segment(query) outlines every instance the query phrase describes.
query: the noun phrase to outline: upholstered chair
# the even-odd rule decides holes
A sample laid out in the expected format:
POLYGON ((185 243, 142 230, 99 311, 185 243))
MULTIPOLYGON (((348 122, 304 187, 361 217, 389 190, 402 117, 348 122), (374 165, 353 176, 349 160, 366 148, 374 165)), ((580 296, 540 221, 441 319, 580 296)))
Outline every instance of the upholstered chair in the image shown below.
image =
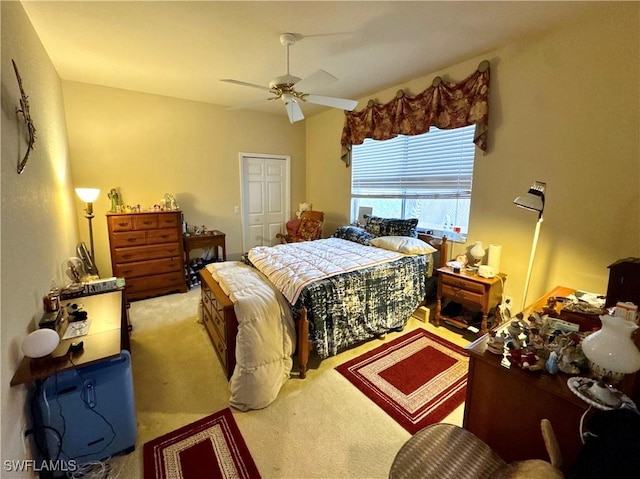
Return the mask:
POLYGON ((276 237, 284 243, 288 243, 320 239, 322 234, 322 229, 324 217, 324 213, 320 211, 303 211, 299 219, 290 220, 286 225, 287 230, 287 234, 278 233, 276 237))

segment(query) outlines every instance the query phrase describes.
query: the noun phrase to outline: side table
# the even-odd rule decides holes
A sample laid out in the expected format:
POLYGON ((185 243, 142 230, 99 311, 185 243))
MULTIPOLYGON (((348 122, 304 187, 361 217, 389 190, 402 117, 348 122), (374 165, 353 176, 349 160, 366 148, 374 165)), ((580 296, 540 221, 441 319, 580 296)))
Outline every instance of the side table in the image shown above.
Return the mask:
POLYGON ((191 250, 200 248, 204 249, 213 247, 216 261, 219 261, 219 253, 218 248, 222 248, 222 260, 226 262, 226 254, 225 233, 217 230, 214 230, 208 233, 200 235, 188 235, 183 236, 184 249, 187 263, 188 265, 190 252, 191 250))
POLYGON ((500 304, 506 274, 500 273, 492 278, 486 278, 467 272, 454 273, 450 267, 443 267, 438 269, 438 281, 437 300, 435 316, 435 325, 440 326, 441 320, 460 328, 466 329, 468 325, 452 318, 446 317, 441 314, 442 308, 442 299, 446 298, 467 306, 480 308, 482 314, 480 333, 484 334, 488 332, 487 323, 489 311, 500 304))

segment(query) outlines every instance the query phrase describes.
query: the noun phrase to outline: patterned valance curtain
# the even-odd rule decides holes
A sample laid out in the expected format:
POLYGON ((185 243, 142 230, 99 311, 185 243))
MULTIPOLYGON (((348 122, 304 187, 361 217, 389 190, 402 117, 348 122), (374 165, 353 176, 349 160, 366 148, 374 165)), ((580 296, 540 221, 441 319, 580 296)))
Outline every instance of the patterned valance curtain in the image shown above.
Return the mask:
POLYGON ((458 83, 448 82, 436 77, 430 87, 413 97, 406 96, 401 89, 394 99, 385 104, 376 104, 372 99, 363 111, 345 112, 346 117, 341 139, 343 161, 350 167, 351 145, 362 144, 366 138, 381 140, 391 139, 399 135, 415 135, 427 132, 432 125, 442 129, 450 129, 477 124, 474 142, 485 153, 487 148, 488 112, 488 100, 490 75, 489 62, 485 60, 479 64, 478 70, 464 80, 458 83))

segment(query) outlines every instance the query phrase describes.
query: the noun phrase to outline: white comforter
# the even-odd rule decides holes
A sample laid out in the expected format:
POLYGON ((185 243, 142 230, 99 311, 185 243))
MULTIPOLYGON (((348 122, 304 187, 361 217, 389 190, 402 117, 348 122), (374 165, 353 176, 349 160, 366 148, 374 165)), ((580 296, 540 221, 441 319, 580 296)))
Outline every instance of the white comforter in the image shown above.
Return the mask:
POLYGON ((239 410, 259 409, 268 406, 276 397, 281 387, 289 377, 292 367, 292 358, 296 337, 295 328, 288 303, 279 291, 256 269, 236 261, 208 264, 207 268, 233 302, 238 324, 238 332, 236 342, 236 365, 230 381, 231 398, 230 405, 239 410))
POLYGON ((252 248, 249 252, 249 259, 254 266, 267 276, 272 283, 279 289, 291 304, 295 304, 303 288, 311 282, 338 274, 397 260, 405 256, 400 253, 370 246, 366 246, 350 241, 337 238, 329 238, 314 241, 283 244, 272 247, 262 246, 252 248))

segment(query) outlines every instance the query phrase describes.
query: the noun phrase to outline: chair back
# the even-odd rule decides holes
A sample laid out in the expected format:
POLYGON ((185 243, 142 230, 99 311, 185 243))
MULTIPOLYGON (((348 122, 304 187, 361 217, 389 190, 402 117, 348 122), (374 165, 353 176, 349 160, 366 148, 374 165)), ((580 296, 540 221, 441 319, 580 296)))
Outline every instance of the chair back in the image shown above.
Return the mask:
POLYGON ((303 211, 301 214, 299 219, 292 220, 286 223, 287 230, 287 234, 278 233, 275 237, 283 242, 287 243, 305 241, 309 241, 319 239, 322 237, 322 230, 324 217, 324 213, 320 211, 303 211))
POLYGON ((324 213, 321 211, 313 211, 307 210, 309 211, 303 211, 300 216, 300 219, 307 219, 316 220, 322 222, 323 222, 324 218, 324 213))

